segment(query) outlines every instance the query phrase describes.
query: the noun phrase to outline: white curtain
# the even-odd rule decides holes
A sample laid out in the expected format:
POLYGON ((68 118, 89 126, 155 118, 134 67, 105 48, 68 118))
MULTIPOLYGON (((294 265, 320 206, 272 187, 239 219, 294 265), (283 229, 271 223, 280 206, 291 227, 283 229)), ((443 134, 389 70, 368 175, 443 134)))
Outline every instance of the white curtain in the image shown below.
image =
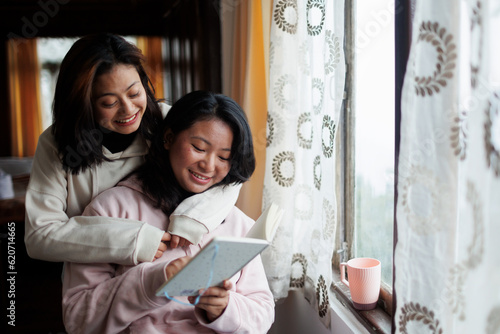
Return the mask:
POLYGON ((343 44, 344 26, 344 0, 274 0, 270 42, 270 70, 268 106, 266 167, 265 174, 263 202, 264 209, 273 201, 286 210, 272 246, 263 255, 270 286, 277 300, 287 296, 289 289, 300 289, 328 327, 330 319, 328 294, 331 282, 332 258, 334 247, 336 219, 335 176, 335 141, 344 88, 345 68, 343 44))
POLYGON ((500 2, 491 0, 417 1, 413 25, 411 50, 403 90, 401 124, 401 141, 398 173, 397 234, 398 241, 395 254, 395 286, 397 306, 395 315, 396 333, 500 333, 500 41, 500 2))

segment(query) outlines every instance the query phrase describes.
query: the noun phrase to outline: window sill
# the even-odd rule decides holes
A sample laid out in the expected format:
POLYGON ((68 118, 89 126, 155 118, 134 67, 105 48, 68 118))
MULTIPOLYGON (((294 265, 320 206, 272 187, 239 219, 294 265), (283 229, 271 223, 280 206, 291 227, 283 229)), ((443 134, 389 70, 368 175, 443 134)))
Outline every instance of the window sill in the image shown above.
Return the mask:
POLYGON ((349 288, 340 281, 340 272, 333 270, 333 277, 332 290, 338 301, 346 308, 348 312, 352 313, 359 322, 371 333, 376 333, 391 334, 392 322, 391 316, 392 310, 392 294, 389 287, 382 286, 378 304, 375 309, 367 311, 361 311, 354 308, 352 302, 349 288))

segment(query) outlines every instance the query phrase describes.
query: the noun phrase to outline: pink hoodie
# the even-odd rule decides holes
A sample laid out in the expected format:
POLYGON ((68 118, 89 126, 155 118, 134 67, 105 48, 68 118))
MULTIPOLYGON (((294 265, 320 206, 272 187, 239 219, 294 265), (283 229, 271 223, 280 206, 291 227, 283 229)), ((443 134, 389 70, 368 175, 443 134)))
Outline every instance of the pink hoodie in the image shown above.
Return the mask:
MULTIPOLYGON (((220 226, 210 233, 205 235, 199 245, 166 250, 161 258, 151 263, 144 263, 134 266, 125 266, 113 264, 91 264, 65 263, 63 286, 63 313, 65 326, 69 333, 251 333, 266 333, 274 320, 274 302, 267 281, 260 257, 256 258, 231 279, 234 288, 230 292, 229 304, 223 314, 213 322, 208 322, 203 312, 193 306, 187 306, 155 296, 155 292, 166 280, 165 267, 170 261, 186 255, 193 256, 216 235, 235 236, 244 236, 255 222, 235 207, 220 226)), ((129 218, 147 222, 163 230, 167 230, 168 218, 158 209, 154 208, 152 202, 142 191, 140 185, 135 178, 130 178, 96 197, 86 209, 83 215, 95 215, 122 218, 129 218)), ((187 297, 177 298, 187 303, 187 297)))

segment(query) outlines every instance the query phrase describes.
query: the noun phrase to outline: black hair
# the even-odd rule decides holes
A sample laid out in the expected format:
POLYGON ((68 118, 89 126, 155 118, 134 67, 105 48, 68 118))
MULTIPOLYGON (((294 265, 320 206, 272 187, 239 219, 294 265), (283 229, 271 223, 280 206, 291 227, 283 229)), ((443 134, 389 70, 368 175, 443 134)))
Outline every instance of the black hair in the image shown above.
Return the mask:
POLYGON ((241 107, 233 100, 225 95, 202 91, 194 91, 184 96, 173 105, 162 124, 161 129, 153 138, 149 152, 146 156, 146 161, 138 170, 138 177, 142 182, 144 191, 153 199, 157 207, 161 208, 169 216, 183 199, 192 195, 183 189, 176 180, 171 165, 168 152, 164 147, 164 135, 168 130, 175 136, 199 122, 215 119, 221 120, 231 128, 233 136, 230 158, 230 171, 223 180, 215 186, 223 186, 235 183, 242 183, 248 180, 255 170, 255 159, 251 131, 245 114, 241 107))
POLYGON ((148 76, 143 66, 144 57, 140 49, 120 36, 107 33, 86 36, 76 41, 65 56, 62 62, 56 86, 53 107, 53 123, 52 130, 64 170, 76 174, 95 164, 99 165, 104 161, 110 161, 104 155, 102 149, 103 130, 95 120, 92 99, 92 90, 95 80, 101 75, 109 72, 116 64, 122 64, 134 66, 138 73, 147 96, 147 106, 138 131, 145 139, 150 140, 153 132, 161 120, 161 111, 154 94, 154 89, 148 76))

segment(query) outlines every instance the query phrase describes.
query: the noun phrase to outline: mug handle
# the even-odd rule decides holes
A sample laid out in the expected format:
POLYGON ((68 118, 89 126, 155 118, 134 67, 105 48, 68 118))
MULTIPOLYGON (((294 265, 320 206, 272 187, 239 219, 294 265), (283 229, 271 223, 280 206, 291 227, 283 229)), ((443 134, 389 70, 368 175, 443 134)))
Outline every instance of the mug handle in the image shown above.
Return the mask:
POLYGON ((346 279, 345 274, 345 269, 347 265, 347 263, 346 262, 342 262, 341 264, 340 262, 340 274, 341 282, 345 284, 348 288, 349 287, 349 283, 346 279))

